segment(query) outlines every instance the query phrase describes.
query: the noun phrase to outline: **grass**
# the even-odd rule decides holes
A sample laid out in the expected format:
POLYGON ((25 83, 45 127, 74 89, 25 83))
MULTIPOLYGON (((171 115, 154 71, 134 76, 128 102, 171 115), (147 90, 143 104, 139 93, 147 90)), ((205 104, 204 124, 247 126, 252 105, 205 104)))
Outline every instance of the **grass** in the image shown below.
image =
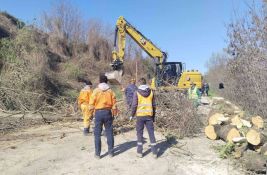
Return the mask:
POLYGON ((219 157, 224 159, 229 157, 231 156, 233 151, 234 151, 234 147, 235 145, 233 143, 229 142, 224 145, 214 146, 213 148, 219 153, 219 157))
POLYGON ((211 98, 216 96, 216 94, 214 90, 209 90, 209 97, 211 98))

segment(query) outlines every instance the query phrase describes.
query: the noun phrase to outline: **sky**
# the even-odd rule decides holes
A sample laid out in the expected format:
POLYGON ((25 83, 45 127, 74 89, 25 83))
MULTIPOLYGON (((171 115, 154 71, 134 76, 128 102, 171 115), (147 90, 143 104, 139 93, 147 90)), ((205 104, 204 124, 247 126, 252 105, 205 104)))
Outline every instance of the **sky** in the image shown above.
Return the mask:
MULTIPOLYGON (((227 31, 226 26, 232 21, 246 15, 247 12, 253 1, 251 0, 69 0, 67 1, 80 10, 85 19, 96 19, 108 24, 115 26, 116 21, 119 16, 123 16, 134 26, 162 50, 168 52, 168 61, 179 61, 185 63, 188 70, 196 69, 204 73, 207 71, 205 64, 212 54, 220 52, 227 46, 227 31)), ((57 0, 0 0, 0 11, 5 11, 24 21, 28 24, 32 23, 35 19, 39 19, 44 11, 48 11, 57 0)), ((261 0, 255 0, 254 3, 261 4, 261 0)))

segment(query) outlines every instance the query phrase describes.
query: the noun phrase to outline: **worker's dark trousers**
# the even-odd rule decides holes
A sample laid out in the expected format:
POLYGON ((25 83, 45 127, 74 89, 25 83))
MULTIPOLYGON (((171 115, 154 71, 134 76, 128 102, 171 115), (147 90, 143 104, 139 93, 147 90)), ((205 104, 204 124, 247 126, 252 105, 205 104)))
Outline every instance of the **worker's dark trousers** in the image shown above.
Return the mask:
POLYGON ((154 129, 153 118, 148 116, 144 117, 136 117, 137 119, 136 123, 137 139, 137 153, 139 153, 141 154, 143 150, 143 136, 144 126, 146 126, 148 132, 151 145, 151 150, 153 154, 157 154, 156 143, 156 141, 154 133, 154 129))
POLYGON ((110 110, 97 110, 95 113, 95 126, 94 130, 95 144, 95 154, 98 156, 100 156, 101 150, 101 134, 103 126, 104 124, 107 139, 108 149, 109 154, 112 154, 113 152, 114 143, 113 128, 112 122, 113 122, 112 114, 110 110))

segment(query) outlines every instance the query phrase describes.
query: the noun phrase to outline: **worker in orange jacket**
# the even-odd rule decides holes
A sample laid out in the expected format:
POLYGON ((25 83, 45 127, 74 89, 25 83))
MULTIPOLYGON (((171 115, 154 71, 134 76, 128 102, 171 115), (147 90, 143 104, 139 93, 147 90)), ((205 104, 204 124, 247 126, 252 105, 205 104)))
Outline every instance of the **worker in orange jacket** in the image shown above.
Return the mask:
POLYGON ((92 90, 92 84, 90 80, 84 80, 85 85, 81 91, 80 92, 78 99, 78 104, 82 112, 83 117, 84 131, 83 130, 84 135, 88 135, 89 134, 90 126, 90 122, 92 115, 89 110, 89 102, 93 91, 92 90))
POLYGON ((113 117, 117 115, 116 99, 115 94, 110 88, 108 84, 107 85, 108 80, 106 76, 104 75, 100 75, 100 80, 99 78, 100 83, 96 89, 94 90, 91 98, 89 103, 90 109, 91 112, 94 113, 95 119, 94 138, 95 136, 95 157, 100 160, 101 146, 101 134, 104 124, 107 139, 108 149, 108 153, 110 157, 113 157, 114 138, 113 133, 113 117))

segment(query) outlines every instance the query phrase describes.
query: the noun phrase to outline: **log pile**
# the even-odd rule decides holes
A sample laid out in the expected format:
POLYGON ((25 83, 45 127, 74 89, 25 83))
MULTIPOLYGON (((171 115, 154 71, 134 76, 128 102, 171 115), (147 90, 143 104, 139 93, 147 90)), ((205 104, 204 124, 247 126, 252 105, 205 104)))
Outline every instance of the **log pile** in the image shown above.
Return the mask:
POLYGON ((205 127, 205 134, 209 139, 213 140, 220 139, 226 142, 238 143, 243 142, 247 142, 249 147, 253 148, 260 147, 267 141, 267 137, 264 132, 263 119, 259 116, 251 117, 251 121, 243 119, 238 115, 236 115, 229 117, 225 117, 224 114, 218 113, 214 113, 216 114, 211 115, 208 120, 209 125, 205 127))
MULTIPOLYGON (((267 134, 263 118, 260 116, 252 116, 244 115, 244 112, 237 109, 230 111, 231 107, 226 110, 222 108, 218 108, 211 113, 208 118, 208 124, 204 130, 205 134, 209 139, 214 140, 220 139, 226 142, 227 144, 230 143, 234 145, 234 148, 232 153, 233 157, 237 159, 241 158, 241 159, 246 166, 248 170, 257 172, 259 171, 266 170, 267 150, 267 134)), ((218 100, 216 104, 218 106, 218 100)), ((223 103, 221 100, 219 103, 223 103)))

